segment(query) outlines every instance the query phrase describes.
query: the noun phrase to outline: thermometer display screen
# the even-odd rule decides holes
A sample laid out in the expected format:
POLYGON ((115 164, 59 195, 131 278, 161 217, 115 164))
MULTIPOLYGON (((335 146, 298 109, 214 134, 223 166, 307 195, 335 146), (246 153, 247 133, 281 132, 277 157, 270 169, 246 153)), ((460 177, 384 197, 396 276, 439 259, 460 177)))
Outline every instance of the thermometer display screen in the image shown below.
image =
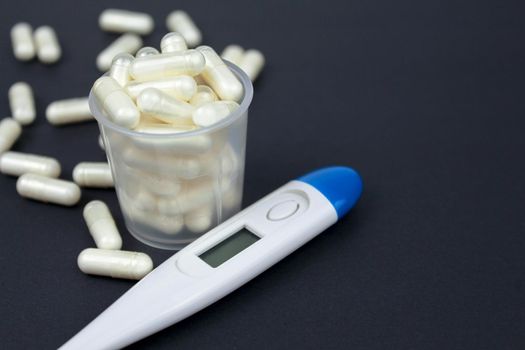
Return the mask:
POLYGON ((202 260, 212 267, 216 268, 260 239, 260 238, 245 228, 243 228, 223 241, 203 253, 199 256, 202 260))

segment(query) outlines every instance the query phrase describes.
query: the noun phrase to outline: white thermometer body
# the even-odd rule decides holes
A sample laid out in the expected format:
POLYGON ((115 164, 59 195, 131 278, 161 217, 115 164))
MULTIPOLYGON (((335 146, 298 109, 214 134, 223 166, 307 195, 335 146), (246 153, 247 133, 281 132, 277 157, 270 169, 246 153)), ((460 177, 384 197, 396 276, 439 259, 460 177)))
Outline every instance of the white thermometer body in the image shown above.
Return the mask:
POLYGON ((137 341, 173 324, 199 311, 230 293, 275 264, 333 224, 355 204, 361 192, 361 181, 357 172, 345 167, 330 167, 308 174, 283 186, 213 229, 171 257, 140 281, 81 331, 65 344, 60 349, 118 349, 137 341))

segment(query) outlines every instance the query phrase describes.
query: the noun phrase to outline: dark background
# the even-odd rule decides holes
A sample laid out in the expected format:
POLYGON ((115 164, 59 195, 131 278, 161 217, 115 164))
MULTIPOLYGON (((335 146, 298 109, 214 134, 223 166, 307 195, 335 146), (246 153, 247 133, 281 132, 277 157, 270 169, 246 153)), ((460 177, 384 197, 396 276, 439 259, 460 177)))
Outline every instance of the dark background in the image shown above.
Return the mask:
MULTIPOLYGON (((80 161, 101 161, 105 159, 97 144, 98 129, 95 123, 56 128, 45 122, 44 109, 53 100, 86 95, 99 73, 95 66, 95 56, 117 36, 100 31, 96 22, 100 12, 108 7, 142 10, 155 16, 156 31, 145 38, 145 44, 157 46, 166 29, 164 22, 169 10, 184 9, 192 16, 204 34, 204 42, 221 51, 229 43, 261 49, 269 62, 255 86, 255 97, 250 110, 244 200, 246 206, 293 178, 318 167, 335 164, 351 165, 361 172, 365 187, 361 201, 347 217, 258 278, 200 313, 139 343, 131 348, 184 349, 521 349, 525 348, 525 104, 524 100, 525 34, 523 1, 279 1, 46 1, 2 1, 0 5, 0 114, 10 115, 6 92, 14 81, 25 80, 33 86, 38 110, 37 122, 26 128, 13 150, 51 155, 62 161, 63 177, 70 179, 73 166, 80 161), (55 66, 18 62, 13 58, 9 36, 11 26, 22 19, 36 27, 47 23, 56 29, 65 55, 55 66)), ((88 276, 78 270, 75 259, 81 250, 94 245, 81 216, 83 205, 94 198, 109 203, 124 237, 124 249, 148 252, 157 266, 173 253, 141 245, 126 232, 113 190, 84 190, 81 204, 71 209, 20 199, 15 190, 16 178, 0 176, 0 259, 1 266, 0 309, 0 347, 6 349, 50 349, 60 346, 134 284, 130 281, 88 276)))

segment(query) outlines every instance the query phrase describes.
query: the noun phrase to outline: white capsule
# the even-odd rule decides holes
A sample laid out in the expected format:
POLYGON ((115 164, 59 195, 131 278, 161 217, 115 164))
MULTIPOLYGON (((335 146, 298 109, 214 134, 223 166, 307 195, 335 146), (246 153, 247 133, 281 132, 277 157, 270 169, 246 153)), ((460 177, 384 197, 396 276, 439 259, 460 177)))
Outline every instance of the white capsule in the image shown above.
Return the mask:
POLYGON ((33 59, 35 55, 36 51, 33 39, 32 28, 28 23, 20 22, 13 26, 10 33, 11 37, 12 45, 15 58, 21 61, 27 61, 33 59))
POLYGON ((193 76, 198 74, 205 68, 205 58, 201 53, 195 50, 188 50, 183 52, 177 52, 147 56, 138 58, 135 59, 130 68, 130 73, 133 78, 140 81, 161 79, 169 76, 184 75, 188 75, 193 76))
POLYGON ((184 224, 191 232, 199 234, 206 231, 212 226, 214 218, 213 205, 205 205, 205 206, 187 213, 184 216, 184 224))
POLYGON ((213 203, 216 195, 220 197, 221 190, 213 182, 205 181, 201 181, 193 182, 189 183, 183 188, 177 196, 169 198, 165 198, 158 199, 158 209, 161 214, 169 216, 185 214, 211 204, 213 203))
POLYGON ((0 123, 0 154, 10 149, 19 137, 21 135, 22 129, 19 123, 15 120, 11 118, 4 118, 0 123))
POLYGON ((192 117, 195 107, 186 102, 177 99, 166 94, 159 90, 153 88, 149 88, 140 93, 140 94, 137 98, 137 105, 140 111, 147 114, 152 117, 156 118, 170 124, 177 125, 192 125, 192 117))
POLYGON ((0 157, 0 172, 7 175, 18 176, 28 173, 38 174, 49 177, 57 177, 60 175, 61 169, 60 163, 54 158, 43 156, 10 151, 3 153, 0 157))
POLYGON ((106 9, 99 15, 99 25, 102 30, 111 32, 124 33, 129 32, 144 35, 151 33, 154 27, 154 22, 152 17, 146 13, 129 11, 128 10, 112 9, 106 9))
POLYGON ((132 98, 137 98, 140 93, 149 88, 154 88, 178 99, 186 101, 190 100, 197 91, 197 86, 195 81, 192 77, 185 75, 180 75, 178 76, 170 77, 163 79, 140 82, 132 82, 127 85, 125 90, 132 98))
POLYGON ((152 154, 188 155, 193 154, 201 154, 207 152, 211 147, 213 143, 209 135, 205 135, 199 134, 199 135, 168 137, 161 137, 155 134, 152 138, 150 134, 143 137, 137 137, 132 141, 136 147, 145 151, 152 152, 152 154))
POLYGON ((243 87, 241 83, 234 74, 219 56, 211 47, 205 46, 201 46, 197 49, 205 58, 206 64, 204 69, 201 74, 201 75, 206 82, 222 100, 240 101, 243 94, 243 87))
POLYGON ((128 96, 119 84, 111 77, 104 76, 98 79, 93 86, 93 91, 102 108, 104 109, 111 120, 117 124, 132 129, 137 126, 140 120, 140 113, 130 96, 128 96))
POLYGON ((94 120, 89 107, 88 98, 86 97, 79 98, 73 98, 56 101, 49 104, 46 110, 46 118, 50 124, 57 125, 61 125, 77 123, 94 120))
POLYGON ((123 52, 133 54, 142 46, 142 40, 139 36, 130 33, 126 33, 118 38, 105 49, 97 56, 97 65, 98 69, 102 71, 106 71, 110 68, 113 58, 118 54, 123 52))
POLYGON ((41 26, 35 30, 34 34, 34 38, 38 59, 43 63, 49 64, 57 62, 60 58, 62 53, 60 45, 54 29, 49 26, 41 26))
POLYGON ((244 50, 241 46, 232 44, 226 47, 221 54, 222 59, 229 61, 234 64, 238 66, 242 59, 244 54, 244 50))
POLYGON ((212 125, 227 117, 240 106, 237 103, 232 101, 216 101, 214 102, 207 103, 199 107, 194 111, 193 116, 193 121, 196 126, 204 127, 212 125))
POLYGON ((107 162, 81 162, 76 165, 73 171, 73 178, 75 183, 82 187, 101 188, 109 188, 114 186, 111 170, 107 162))
POLYGON ((241 61, 238 65, 248 76, 252 82, 256 79, 263 68, 265 63, 265 59, 263 54, 257 50, 253 49, 246 51, 241 61))
POLYGON ((170 32, 165 35, 161 40, 160 44, 161 52, 164 53, 180 52, 185 51, 188 49, 187 45, 182 35, 176 32, 170 32))
POLYGON ((203 105, 207 103, 216 101, 217 97, 213 90, 209 87, 205 85, 198 85, 195 93, 191 99, 189 103, 197 107, 203 105))
POLYGON ((21 124, 26 125, 30 124, 35 120, 36 114, 33 93, 31 88, 28 83, 22 82, 17 82, 11 86, 8 92, 9 102, 13 118, 21 124))
POLYGON ((83 212, 83 216, 88 227, 88 229, 95 242, 97 248, 104 249, 120 250, 122 246, 122 240, 113 218, 109 209, 105 203, 98 200, 94 200, 85 205, 83 212))
POLYGON ((139 125, 133 130, 144 133, 159 134, 170 134, 186 132, 197 129, 192 125, 179 125, 175 127, 174 125, 163 123, 158 120, 154 123, 148 122, 143 122, 141 117, 141 121, 139 125))
POLYGON ((80 200, 81 194, 80 188, 75 183, 68 181, 51 178, 45 176, 28 173, 19 177, 16 185, 17 191, 21 196, 39 201, 52 203, 67 206, 73 206, 80 200))
POLYGON ((180 11, 174 11, 169 14, 166 20, 166 24, 168 29, 173 32, 178 32, 183 36, 189 47, 195 47, 201 43, 202 36, 200 31, 187 13, 179 10, 180 11))
POLYGON ((81 271, 87 274, 104 276, 116 278, 139 280, 149 273, 153 268, 153 263, 150 257, 143 253, 127 251, 87 248, 80 253, 77 260, 78 265, 81 271))
POLYGON ((159 54, 159 51, 156 49, 152 47, 146 46, 137 51, 136 55, 135 56, 136 58, 159 54))
POLYGON ((121 87, 125 87, 128 82, 130 81, 129 68, 135 57, 128 53, 120 53, 115 56, 112 62, 109 72, 109 76, 116 80, 121 87))

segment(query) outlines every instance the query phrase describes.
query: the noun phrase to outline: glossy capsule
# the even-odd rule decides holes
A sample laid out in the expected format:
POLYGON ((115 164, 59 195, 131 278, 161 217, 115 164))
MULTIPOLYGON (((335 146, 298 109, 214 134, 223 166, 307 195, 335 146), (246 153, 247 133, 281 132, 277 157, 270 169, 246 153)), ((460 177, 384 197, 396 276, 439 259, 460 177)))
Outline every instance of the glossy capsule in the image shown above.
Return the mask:
POLYGON ((213 90, 209 87, 205 85, 198 85, 195 93, 191 99, 189 103, 197 107, 207 103, 216 101, 217 97, 213 90))
POLYGON ((229 61, 235 64, 235 65, 239 65, 242 59, 244 54, 244 50, 241 46, 233 44, 226 47, 221 54, 221 58, 225 60, 229 61))
POLYGON ((21 22, 14 25, 11 30, 10 34, 12 43, 13 51, 15 58, 21 61, 29 61, 35 57, 36 51, 33 39, 33 33, 32 27, 27 23, 21 22))
POLYGON ((238 101, 242 98, 243 92, 243 87, 241 83, 234 74, 214 50, 208 46, 200 46, 197 50, 205 57, 206 65, 201 75, 206 82, 222 100, 238 101))
POLYGON ((50 64, 57 62, 61 58, 62 52, 56 33, 52 27, 48 26, 41 26, 35 30, 34 35, 34 39, 39 60, 43 63, 50 64))
POLYGON ((256 79, 264 67, 265 61, 264 55, 258 50, 251 49, 246 51, 242 59, 238 65, 248 76, 252 82, 256 79))
POLYGON ((137 58, 153 55, 155 55, 159 54, 159 51, 156 49, 152 47, 146 46, 137 51, 136 55, 134 56, 137 58))
POLYGON ((120 53, 115 56, 113 60, 108 74, 122 87, 125 87, 128 82, 130 81, 129 68, 135 57, 128 53, 120 53))
POLYGON ((163 79, 140 82, 132 82, 127 85, 125 90, 132 98, 137 98, 140 93, 149 88, 155 88, 169 95, 181 100, 187 101, 193 97, 197 90, 197 86, 195 81, 192 77, 185 75, 178 76, 170 77, 163 79))
POLYGON ((17 82, 11 86, 8 92, 9 102, 13 118, 21 124, 26 125, 30 124, 35 120, 36 114, 33 93, 31 88, 28 83, 22 82, 17 82))
POLYGON ((214 102, 207 103, 197 108, 193 114, 193 120, 194 124, 198 126, 203 127, 209 126, 214 124, 225 118, 238 108, 239 106, 236 102, 230 101, 216 101, 214 102))
POLYGON ((151 33, 154 27, 154 22, 151 16, 145 13, 116 9, 106 9, 99 15, 99 25, 102 30, 111 32, 124 33, 134 33, 144 35, 151 33))
POLYGON ((61 167, 59 162, 55 159, 50 157, 32 154, 10 151, 3 153, 0 157, 0 172, 7 175, 18 176, 28 173, 38 174, 44 176, 57 178, 61 172, 61 167))
POLYGON ((138 35, 130 33, 126 33, 118 38, 100 53, 97 57, 97 65, 98 69, 102 71, 106 71, 110 68, 113 58, 118 54, 123 52, 133 54, 142 46, 142 39, 138 35))
POLYGON ((100 104, 107 114, 110 119, 117 124, 132 129, 137 126, 140 120, 140 113, 130 96, 126 94, 120 85, 111 77, 104 76, 100 78, 94 83, 93 90, 95 96, 100 104))
POLYGON ((114 186, 111 170, 107 162, 82 162, 77 164, 73 170, 73 179, 75 183, 82 187, 101 188, 109 188, 114 186))
POLYGON ((11 118, 5 118, 0 121, 0 154, 10 149, 19 137, 21 135, 22 129, 19 123, 15 120, 11 118))
POLYGON ((16 184, 17 191, 21 196, 39 201, 52 203, 67 206, 73 206, 80 200, 81 192, 79 187, 73 182, 46 177, 41 175, 26 173, 19 177, 16 184))
POLYGON ((182 35, 176 32, 170 32, 164 36, 161 40, 160 44, 161 52, 164 53, 180 52, 185 51, 188 49, 187 45, 182 35))
POLYGON ((94 120, 89 107, 88 98, 86 97, 82 97, 80 98, 74 98, 61 100, 53 102, 46 107, 46 118, 50 124, 57 125, 62 125, 78 123, 86 121, 94 120))
POLYGON ((83 214, 84 219, 88 227, 88 229, 96 244, 97 248, 119 250, 122 246, 122 240, 114 220, 109 209, 105 203, 99 200, 95 200, 90 202, 84 207, 83 214))
POLYGON ((183 52, 177 52, 147 56, 138 58, 135 59, 130 68, 130 74, 134 79, 143 81, 146 80, 154 80, 170 76, 183 75, 188 75, 193 76, 199 74, 204 68, 206 63, 203 55, 199 52, 195 50, 188 50, 183 52))
POLYGON ((201 33, 193 21, 187 13, 183 11, 177 10, 172 12, 167 16, 166 23, 168 29, 173 32, 177 32, 181 34, 189 47, 195 47, 201 43, 202 37, 201 33))
POLYGON ((137 105, 140 111, 147 114, 152 117, 174 125, 185 125, 192 124, 192 115, 195 109, 195 107, 188 103, 177 99, 168 95, 157 89, 149 88, 140 93, 137 99, 137 105))
POLYGON ((143 253, 127 251, 102 249, 91 248, 87 248, 80 253, 77 260, 77 264, 82 272, 88 274, 135 280, 139 280, 149 273, 153 268, 153 263, 150 257, 143 253))

